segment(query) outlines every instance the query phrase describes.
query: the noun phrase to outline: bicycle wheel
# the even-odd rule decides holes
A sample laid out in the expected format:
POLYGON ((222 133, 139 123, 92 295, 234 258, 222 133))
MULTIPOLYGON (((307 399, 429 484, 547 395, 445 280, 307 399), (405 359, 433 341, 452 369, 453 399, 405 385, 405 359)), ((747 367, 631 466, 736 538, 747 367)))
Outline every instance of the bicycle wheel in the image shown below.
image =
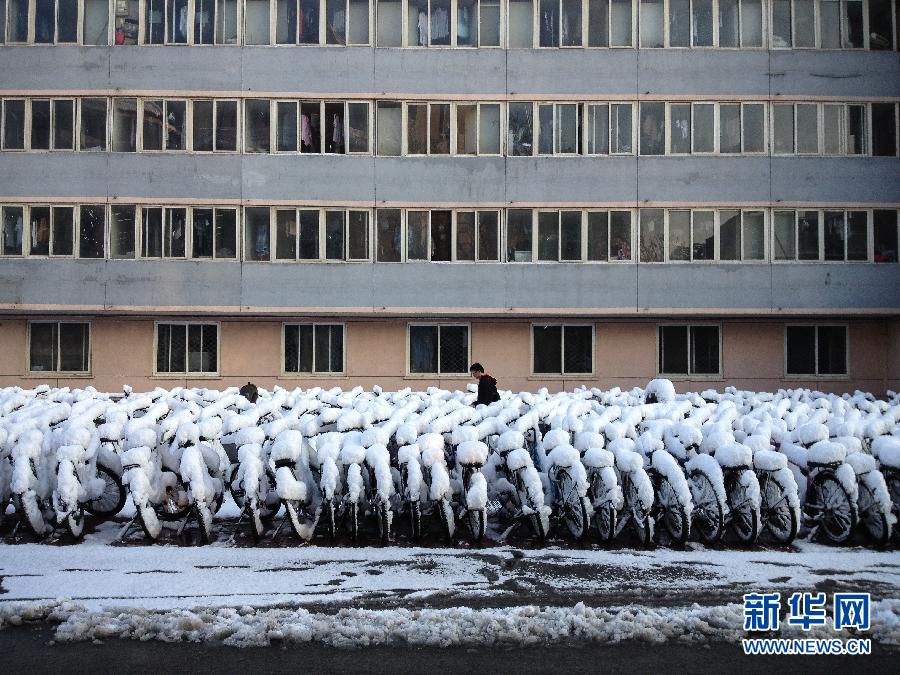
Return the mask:
POLYGON ((106 519, 113 517, 124 507, 126 496, 126 490, 119 477, 109 469, 98 464, 97 469, 98 477, 104 480, 104 489, 97 498, 86 503, 84 508, 87 512, 96 517, 106 519))
POLYGON ((212 513, 208 507, 204 504, 197 503, 194 507, 198 522, 198 526, 202 543, 207 544, 212 541, 212 513))
POLYGON ((149 505, 144 504, 136 506, 136 518, 145 536, 149 539, 155 541, 159 538, 162 528, 156 513, 149 505))
POLYGON ((578 494, 575 481, 567 471, 561 470, 558 473, 559 479, 557 485, 557 491, 560 496, 559 505, 559 517, 575 540, 580 540, 585 535, 588 522, 588 517, 584 501, 578 494))
POLYGON ((82 538, 84 527, 84 521, 85 519, 83 506, 79 504, 76 508, 65 517, 64 522, 65 527, 69 534, 76 540, 82 538))
POLYGON ((875 496, 875 492, 866 481, 861 480, 858 484, 858 512, 863 531, 869 540, 876 546, 884 546, 890 538, 890 527, 887 516, 883 511, 875 496))
POLYGON ((469 530, 470 540, 475 544, 480 543, 485 533, 486 524, 485 519, 485 511, 481 509, 477 509, 467 511, 466 516, 467 525, 469 530))
MULTIPOLYGON (((732 480, 732 484, 726 494, 729 510, 731 515, 730 528, 742 545, 750 545, 754 543, 758 535, 759 513, 752 501, 749 488, 740 480, 740 476, 735 475, 732 480)), ((749 473, 750 469, 744 469, 749 473)))
POLYGON ((390 538, 390 517, 388 505, 379 499, 375 509, 379 535, 379 540, 383 543, 387 543, 390 538))
POLYGON ((323 505, 325 527, 327 536, 330 542, 334 543, 337 533, 336 512, 334 504, 331 499, 326 499, 323 505))
POLYGON ((251 531, 255 542, 258 542, 263 536, 265 532, 265 526, 262 515, 259 500, 253 498, 247 503, 245 509, 249 516, 251 531))
POLYGON ((712 481, 707 474, 696 469, 690 474, 691 490, 694 502, 693 521, 694 529, 697 533, 700 541, 706 545, 716 544, 721 538, 724 530, 724 514, 722 506, 717 495, 712 481))
POLYGON ((440 499, 437 504, 434 510, 436 516, 440 523, 442 533, 446 538, 451 539, 455 531, 455 520, 452 505, 445 499, 440 499))
POLYGON ((275 490, 276 482, 275 476, 267 469, 260 480, 260 499, 258 503, 258 511, 262 519, 268 521, 275 517, 281 507, 282 501, 275 490))
POLYGON ((819 472, 815 477, 813 483, 813 494, 811 502, 808 506, 814 514, 818 514, 819 530, 831 542, 839 544, 848 540, 856 528, 858 516, 850 497, 843 486, 831 472, 819 472))
POLYGON ((243 510, 246 492, 242 480, 239 482, 237 478, 240 464, 235 464, 232 468, 228 483, 232 497, 238 507, 243 510))
POLYGON ((886 484, 891 501, 892 512, 897 519, 892 530, 893 539, 900 539, 900 473, 893 471, 884 473, 886 484))
POLYGON ((599 542, 604 545, 611 543, 615 536, 616 531, 617 515, 616 510, 610 505, 605 505, 600 507, 596 507, 594 513, 594 518, 597 528, 599 542))
POLYGON ((190 505, 188 499, 187 490, 180 476, 175 472, 164 469, 164 472, 173 476, 173 482, 172 486, 167 488, 161 503, 153 506, 157 515, 161 520, 170 521, 179 521, 185 518, 190 510, 190 505))
POLYGON ((413 541, 418 541, 421 536, 421 507, 418 500, 411 500, 407 502, 407 508, 410 525, 410 539, 413 541))
POLYGON ((687 510, 679 498, 674 488, 666 477, 662 477, 656 491, 656 500, 663 525, 668 532, 672 545, 683 545, 689 536, 689 526, 687 510))
POLYGON ((625 482, 626 488, 624 491, 626 508, 636 537, 640 546, 645 547, 649 547, 651 543, 653 534, 652 523, 649 510, 644 508, 641 501, 638 487, 633 480, 629 479, 625 482))
POLYGON ((788 545, 792 543, 798 532, 799 524, 796 509, 792 508, 788 501, 786 488, 772 475, 764 475, 761 492, 761 516, 763 524, 774 540, 781 545, 788 545))
POLYGON ((359 512, 358 504, 354 501, 349 507, 346 515, 351 541, 356 542, 358 538, 359 530, 359 512))
POLYGON ((35 536, 40 538, 44 536, 47 530, 47 524, 43 514, 43 511, 35 493, 31 490, 21 495, 14 495, 13 500, 16 511, 20 514, 21 519, 25 524, 28 530, 35 536))

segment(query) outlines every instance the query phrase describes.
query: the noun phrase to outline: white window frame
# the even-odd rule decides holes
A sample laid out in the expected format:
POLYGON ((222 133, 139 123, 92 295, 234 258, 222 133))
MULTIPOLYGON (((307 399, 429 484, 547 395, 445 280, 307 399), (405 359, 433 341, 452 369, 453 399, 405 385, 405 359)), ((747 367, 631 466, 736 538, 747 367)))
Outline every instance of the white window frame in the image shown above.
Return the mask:
POLYGON ((9 206, 23 208, 23 252, 22 257, 29 257, 43 259, 50 258, 67 259, 76 258, 78 245, 77 224, 79 207, 71 204, 39 203, 32 204, 2 204, 3 208, 9 206), (53 254, 55 214, 57 208, 67 208, 72 210, 72 254, 53 254), (36 208, 48 208, 50 212, 48 254, 31 254, 32 243, 31 229, 32 211, 36 208))
MULTIPOLYGON (((281 377, 288 378, 300 378, 305 376, 314 377, 345 377, 347 372, 347 322, 325 322, 283 322, 281 333, 281 377), (285 369, 286 347, 286 328, 294 326, 306 326, 313 326, 313 353, 312 357, 313 371, 289 371, 285 369), (342 334, 342 351, 341 355, 343 368, 339 371, 329 371, 315 370, 316 362, 315 354, 316 334, 315 328, 319 326, 339 326, 342 334)), ((329 361, 332 359, 329 347, 329 361)))
MULTIPOLYGON (((189 253, 190 241, 192 237, 192 221, 191 206, 176 206, 160 204, 139 204, 137 208, 135 221, 137 229, 136 240, 136 258, 146 260, 190 260, 189 253), (162 252, 160 256, 144 256, 144 224, 145 210, 160 209, 162 213, 162 252), (178 256, 166 255, 167 237, 167 227, 169 211, 175 209, 183 209, 185 212, 184 255, 178 256)), ((207 257, 197 260, 209 260, 207 257)))
POLYGON ((595 377, 596 367, 596 325, 592 323, 564 322, 551 322, 547 323, 537 322, 530 322, 529 327, 530 378, 567 379, 588 379, 595 377), (564 371, 565 357, 565 327, 576 327, 580 328, 589 327, 591 331, 591 372, 582 373, 578 372, 568 373, 564 371), (535 354, 534 333, 535 327, 561 327, 561 353, 560 372, 535 372, 535 354))
POLYGON ((187 231, 186 236, 185 259, 193 261, 242 262, 242 243, 243 229, 242 224, 243 208, 232 205, 208 205, 198 206, 189 206, 186 224, 187 231), (234 257, 217 257, 216 217, 219 210, 230 210, 235 212, 235 228, 236 244, 234 257), (198 210, 212 210, 212 256, 195 257, 194 252, 195 247, 194 234, 194 213, 198 210))
POLYGON ((67 320, 35 320, 27 321, 27 334, 25 354, 27 376, 42 376, 49 374, 56 376, 84 377, 91 376, 93 363, 92 358, 93 340, 92 321, 75 319, 67 320), (61 350, 59 324, 86 324, 88 337, 87 366, 86 370, 65 371, 60 369, 61 350), (56 368, 42 371, 32 370, 31 357, 32 329, 33 324, 57 324, 56 368))
POLYGON ((656 372, 659 377, 668 377, 678 379, 703 380, 715 380, 724 378, 723 355, 724 336, 723 329, 723 324, 719 322, 693 321, 684 322, 672 321, 656 323, 656 372), (691 327, 716 327, 718 331, 718 373, 691 373, 693 342, 691 336, 691 327), (687 331, 687 355, 688 373, 666 373, 661 370, 662 362, 661 346, 662 348, 661 331, 662 327, 685 327, 687 331))
POLYGON ((440 328, 445 327, 465 327, 467 332, 467 355, 466 360, 467 366, 472 363, 471 355, 472 351, 472 331, 470 322, 407 322, 406 329, 405 377, 416 379, 432 378, 436 377, 445 378, 470 378, 470 372, 448 373, 439 372, 433 373, 412 373, 411 368, 411 355, 410 328, 414 326, 438 327, 437 348, 437 359, 438 369, 440 369, 440 328))
POLYGON ((819 380, 849 379, 850 363, 850 333, 849 324, 836 322, 826 322, 822 323, 785 323, 783 331, 783 376, 785 380, 813 378, 819 380), (842 374, 792 373, 788 373, 788 328, 815 328, 813 359, 816 371, 818 371, 819 331, 820 327, 843 328, 845 332, 845 360, 846 372, 842 374))
POLYGON ((827 208, 783 208, 773 207, 766 210, 771 214, 769 218, 770 224, 767 228, 771 232, 767 236, 772 243, 769 257, 774 264, 797 264, 824 263, 831 264, 868 263, 874 261, 874 209, 858 208, 851 206, 834 205, 827 208), (844 255, 843 260, 825 260, 825 230, 824 215, 826 211, 840 211, 844 213, 844 255), (849 237, 847 235, 847 216, 849 212, 866 212, 867 259, 863 260, 847 260, 847 246, 849 237), (790 259, 775 259, 774 235, 775 217, 776 212, 789 212, 793 214, 794 257, 790 259), (799 259, 799 213, 811 211, 817 212, 817 229, 818 255, 816 259, 799 259))
POLYGON ((152 361, 152 376, 160 378, 182 377, 193 378, 217 378, 221 376, 221 321, 189 321, 167 320, 155 320, 154 325, 154 332, 152 361), (157 371, 159 343, 159 325, 186 325, 185 356, 185 363, 186 369, 189 361, 188 342, 188 335, 189 327, 195 325, 216 327, 216 371, 157 371))

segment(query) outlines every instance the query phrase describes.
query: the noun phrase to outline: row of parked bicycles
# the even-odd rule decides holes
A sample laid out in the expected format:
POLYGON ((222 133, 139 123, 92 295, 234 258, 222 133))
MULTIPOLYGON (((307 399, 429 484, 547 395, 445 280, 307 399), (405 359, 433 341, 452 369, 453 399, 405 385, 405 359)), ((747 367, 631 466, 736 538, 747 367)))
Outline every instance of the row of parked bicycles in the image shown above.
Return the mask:
POLYGON ((882 548, 896 538, 900 491, 900 396, 890 391, 884 400, 859 392, 837 396, 802 389, 765 393, 736 391, 677 394, 668 380, 654 380, 644 389, 580 389, 566 393, 502 393, 500 402, 474 408, 475 393, 430 388, 424 392, 323 388, 263 391, 252 402, 237 390, 179 389, 107 394, 90 389, 0 388, 0 517, 10 519, 13 542, 25 531, 41 539, 62 527, 73 539, 83 537, 86 519, 111 519, 131 500, 133 517, 121 530, 123 539, 138 531, 151 541, 195 527, 202 542, 212 541, 221 527, 248 531, 255 540, 292 534, 300 541, 419 540, 426 533, 448 541, 482 542, 490 525, 493 538, 529 537, 540 543, 549 536, 611 544, 627 538, 639 545, 681 545, 693 538, 705 544, 753 545, 761 536, 778 545, 788 545, 799 535, 841 545, 859 536, 882 548), (240 517, 216 520, 228 493, 237 506, 240 517))

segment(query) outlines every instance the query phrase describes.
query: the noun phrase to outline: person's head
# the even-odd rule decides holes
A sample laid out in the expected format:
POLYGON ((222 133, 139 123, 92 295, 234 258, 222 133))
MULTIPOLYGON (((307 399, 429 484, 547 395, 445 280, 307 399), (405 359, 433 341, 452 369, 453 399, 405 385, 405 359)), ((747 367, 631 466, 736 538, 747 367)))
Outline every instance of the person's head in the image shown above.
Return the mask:
POLYGON ((469 370, 473 378, 478 379, 484 374, 484 367, 480 363, 476 362, 470 366, 469 370))

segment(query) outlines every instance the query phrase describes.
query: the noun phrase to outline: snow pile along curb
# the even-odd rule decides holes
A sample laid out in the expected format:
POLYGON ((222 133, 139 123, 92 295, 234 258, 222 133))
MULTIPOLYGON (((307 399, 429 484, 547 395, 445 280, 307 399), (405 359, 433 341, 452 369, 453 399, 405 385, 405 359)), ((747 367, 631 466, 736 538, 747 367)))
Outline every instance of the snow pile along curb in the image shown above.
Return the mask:
MULTIPOLYGON (((42 620, 58 623, 54 637, 60 641, 82 641, 115 638, 165 641, 218 642, 237 647, 263 646, 276 642, 298 643, 315 642, 341 648, 402 644, 429 646, 523 645, 567 641, 609 642, 636 641, 658 643, 673 641, 698 643, 713 642, 736 642, 744 637, 742 609, 737 603, 712 608, 699 606, 663 608, 632 605, 619 608, 591 608, 579 603, 573 607, 543 607, 529 606, 499 609, 474 609, 470 608, 373 610, 343 609, 334 614, 312 613, 304 609, 254 609, 250 607, 157 612, 132 608, 91 612, 70 601, 44 603, 21 603, 0 607, 0 627, 42 620)), ((884 600, 873 603, 872 630, 861 635, 881 644, 900 645, 900 600, 884 600)), ((803 633, 802 637, 835 638, 828 625, 803 633)), ((800 636, 801 631, 782 627, 779 637, 800 636)))

